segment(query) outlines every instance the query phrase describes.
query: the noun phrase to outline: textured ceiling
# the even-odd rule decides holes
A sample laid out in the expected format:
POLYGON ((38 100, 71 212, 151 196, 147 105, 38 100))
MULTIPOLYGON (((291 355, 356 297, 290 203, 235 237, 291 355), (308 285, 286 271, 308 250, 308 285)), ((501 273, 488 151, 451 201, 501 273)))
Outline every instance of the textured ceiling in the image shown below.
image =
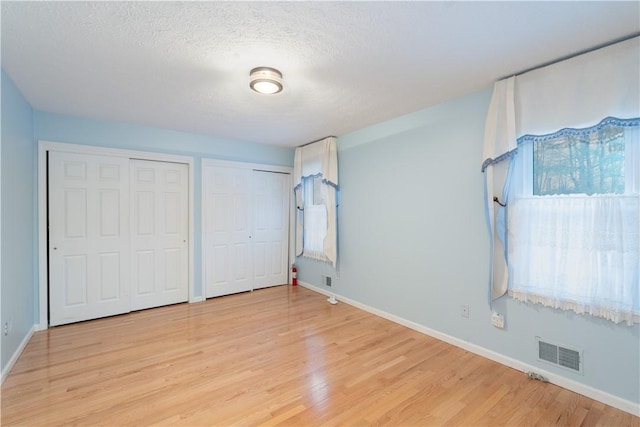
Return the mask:
POLYGON ((496 79, 640 32, 640 2, 633 2, 178 2, 1 2, 1 65, 36 110, 140 124, 272 145, 294 146, 328 135, 339 135, 487 87, 496 79), (273 96, 257 95, 248 88, 248 71, 257 66, 276 67, 283 73, 284 92, 273 96))

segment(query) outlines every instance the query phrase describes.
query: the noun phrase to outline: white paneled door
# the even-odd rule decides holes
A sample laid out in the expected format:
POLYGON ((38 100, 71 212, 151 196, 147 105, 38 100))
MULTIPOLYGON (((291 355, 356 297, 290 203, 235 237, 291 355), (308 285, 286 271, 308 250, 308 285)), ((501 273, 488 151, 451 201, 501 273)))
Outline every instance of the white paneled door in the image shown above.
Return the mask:
POLYGON ((58 325, 122 313, 130 311, 129 283, 129 160, 124 158, 55 152, 49 152, 49 273, 50 325, 58 325))
POLYGON ((188 301, 188 164, 139 160, 121 157, 51 151, 48 156, 49 280, 49 324, 53 326, 119 314, 135 310, 188 301))
POLYGON ((204 251, 203 255, 205 292, 207 298, 247 291, 252 289, 251 240, 251 170, 246 168, 224 167, 205 167, 203 173, 203 237, 204 251))
POLYGON ((254 289, 277 285, 286 284, 288 277, 287 261, 288 257, 289 197, 289 174, 260 171, 253 171, 253 217, 254 289))
POLYGON ((241 164, 209 163, 205 161, 203 165, 203 257, 205 292, 207 298, 237 293, 270 286, 286 284, 288 277, 289 206, 290 193, 290 174, 284 173, 256 170, 241 164))
POLYGON ((188 168, 186 164, 141 160, 130 160, 131 228, 131 310, 143 309, 188 301, 188 168))

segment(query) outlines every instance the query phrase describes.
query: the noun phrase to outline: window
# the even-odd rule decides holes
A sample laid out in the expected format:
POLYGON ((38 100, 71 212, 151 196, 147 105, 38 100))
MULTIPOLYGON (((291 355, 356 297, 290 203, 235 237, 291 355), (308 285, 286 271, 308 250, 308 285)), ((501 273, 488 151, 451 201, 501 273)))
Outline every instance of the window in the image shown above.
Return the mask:
POLYGON ((552 135, 540 136, 527 135, 518 140, 518 153, 514 159, 507 214, 507 244, 509 275, 509 294, 517 299, 606 318, 618 322, 634 323, 640 321, 640 291, 639 287, 640 263, 639 239, 640 217, 638 189, 640 164, 638 138, 640 119, 623 120, 607 118, 596 127, 585 129, 565 129, 552 135))
POLYGON ((323 261, 327 261, 324 253, 324 242, 327 232, 327 210, 322 191, 323 187, 320 177, 308 177, 303 179, 304 215, 303 230, 304 228, 303 252, 303 256, 323 261))
POLYGON ((583 135, 575 135, 567 134, 558 136, 548 141, 533 141, 533 194, 539 196, 558 194, 623 194, 625 187, 625 170, 624 166, 625 154, 625 136, 624 127, 612 125, 599 130, 594 130, 583 135))
POLYGON ((318 260, 328 262, 335 268, 337 261, 337 210, 336 200, 338 185, 338 168, 336 138, 331 136, 327 138, 296 148, 294 158, 294 192, 296 200, 297 211, 295 224, 296 228, 295 239, 295 255, 308 257, 318 260))

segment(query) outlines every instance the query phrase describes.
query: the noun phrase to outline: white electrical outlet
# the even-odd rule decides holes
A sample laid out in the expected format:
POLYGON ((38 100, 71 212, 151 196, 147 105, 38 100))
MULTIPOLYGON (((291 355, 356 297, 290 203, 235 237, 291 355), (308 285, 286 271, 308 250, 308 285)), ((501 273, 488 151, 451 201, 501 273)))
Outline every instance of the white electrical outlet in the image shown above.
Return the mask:
POLYGON ((504 316, 498 313, 494 312, 493 312, 491 317, 492 325, 497 328, 504 329, 505 324, 504 323, 504 316))
POLYGON ((469 318, 469 306, 467 305, 461 305, 461 316, 465 318, 469 318))

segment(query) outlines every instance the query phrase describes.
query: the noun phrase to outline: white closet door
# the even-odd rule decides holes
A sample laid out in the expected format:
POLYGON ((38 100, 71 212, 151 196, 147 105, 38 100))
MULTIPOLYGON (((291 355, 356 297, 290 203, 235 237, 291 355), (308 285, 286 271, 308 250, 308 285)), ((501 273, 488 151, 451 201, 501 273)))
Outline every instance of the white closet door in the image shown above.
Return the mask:
POLYGON ((270 286, 286 284, 288 279, 288 263, 289 191, 289 174, 260 171, 253 171, 253 216, 254 274, 254 288, 262 288, 270 286))
POLYGON ((131 309, 136 310, 188 301, 188 168, 187 164, 140 160, 130 160, 131 196, 131 309))
POLYGON ((251 218, 250 214, 251 204, 251 170, 231 167, 214 167, 206 166, 204 170, 203 196, 204 249, 203 258, 204 268, 205 294, 208 298, 252 290, 251 275, 251 218))
POLYGON ((122 158, 58 152, 49 152, 49 289, 50 325, 58 325, 123 313, 130 311, 129 288, 129 178, 128 159, 122 158))

